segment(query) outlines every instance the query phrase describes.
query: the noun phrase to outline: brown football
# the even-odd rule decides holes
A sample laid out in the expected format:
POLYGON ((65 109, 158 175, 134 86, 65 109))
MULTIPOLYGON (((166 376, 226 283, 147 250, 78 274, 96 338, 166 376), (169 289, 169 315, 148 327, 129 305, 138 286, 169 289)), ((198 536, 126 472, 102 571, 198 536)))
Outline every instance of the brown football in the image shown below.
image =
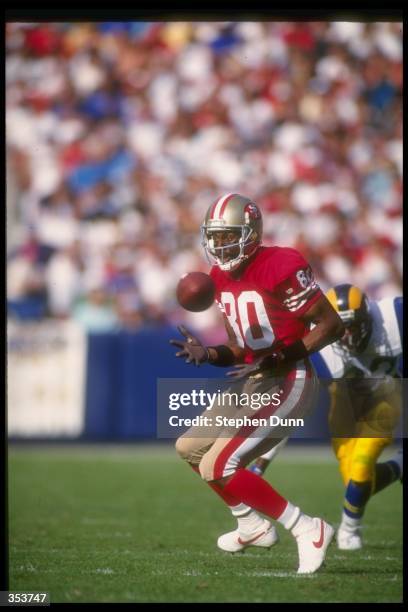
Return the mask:
POLYGON ((211 277, 203 272, 196 271, 185 274, 179 281, 176 290, 177 299, 180 305, 186 310, 194 312, 198 312, 206 310, 213 304, 215 295, 215 286, 211 277))

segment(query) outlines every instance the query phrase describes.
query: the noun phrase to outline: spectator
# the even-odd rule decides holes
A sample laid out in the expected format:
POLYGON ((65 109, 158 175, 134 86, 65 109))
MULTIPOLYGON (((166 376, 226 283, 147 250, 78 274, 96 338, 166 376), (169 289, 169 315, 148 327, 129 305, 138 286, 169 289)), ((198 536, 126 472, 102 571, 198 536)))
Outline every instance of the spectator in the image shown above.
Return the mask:
MULTIPOLYGON (((207 269, 197 239, 197 229, 209 204, 225 190, 249 194, 264 210, 265 240, 270 244, 298 245, 312 264, 324 289, 335 283, 354 282, 375 299, 401 292, 402 238, 402 24, 379 22, 273 22, 190 22, 6 23, 6 116, 8 169, 15 185, 13 222, 19 226, 13 235, 21 239, 8 258, 9 300, 15 304, 36 298, 43 304, 34 316, 75 317, 89 329, 137 328, 180 316, 174 297, 175 284, 184 271, 207 269), (31 252, 23 238, 28 231, 32 237, 31 252)), ((210 335, 214 333, 215 315, 210 309, 203 325, 210 335)))
POLYGON ((115 330, 118 326, 118 319, 112 303, 107 294, 102 287, 98 287, 91 288, 73 308, 73 318, 88 332, 95 333, 115 330))

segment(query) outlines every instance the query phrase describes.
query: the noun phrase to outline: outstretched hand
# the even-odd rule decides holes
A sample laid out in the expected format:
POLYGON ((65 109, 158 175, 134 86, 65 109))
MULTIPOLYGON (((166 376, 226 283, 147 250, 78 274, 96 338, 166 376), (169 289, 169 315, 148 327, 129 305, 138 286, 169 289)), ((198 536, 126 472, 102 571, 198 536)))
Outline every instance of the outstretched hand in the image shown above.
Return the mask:
POLYGON ((240 379, 250 375, 252 375, 260 371, 260 369, 273 368, 276 364, 276 358, 275 354, 271 354, 260 358, 249 364, 239 364, 235 365, 233 370, 227 372, 226 376, 236 379, 240 379))
POLYGON ((171 339, 169 343, 183 349, 175 354, 176 357, 186 357, 185 362, 189 363, 193 362, 197 366, 204 362, 208 361, 209 357, 207 348, 203 346, 200 340, 192 334, 181 324, 178 329, 185 339, 184 341, 171 339))
POLYGON ((250 364, 238 364, 233 366, 233 370, 228 371, 225 376, 236 379, 240 379, 245 377, 256 372, 259 368, 260 364, 260 360, 258 360, 250 364))

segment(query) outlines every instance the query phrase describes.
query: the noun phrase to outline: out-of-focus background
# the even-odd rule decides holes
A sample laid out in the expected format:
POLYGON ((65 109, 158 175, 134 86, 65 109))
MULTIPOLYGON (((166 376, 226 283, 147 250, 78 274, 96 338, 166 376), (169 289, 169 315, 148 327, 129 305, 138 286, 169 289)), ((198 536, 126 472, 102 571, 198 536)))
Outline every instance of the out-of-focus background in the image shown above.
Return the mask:
MULTIPOLYGON (((402 22, 123 22, 6 23, 7 260, 8 354, 8 425, 11 438, 149 439, 155 435, 155 393, 157 377, 185 377, 192 374, 184 363, 178 363, 168 342, 178 322, 195 329, 207 343, 223 341, 223 326, 216 307, 195 315, 182 311, 175 299, 175 284, 185 271, 209 269, 200 245, 199 226, 210 203, 225 192, 238 192, 252 197, 264 213, 264 243, 296 247, 308 259, 323 290, 343 281, 356 284, 373 299, 402 294, 402 22)), ((199 374, 213 375, 205 366, 199 374)))

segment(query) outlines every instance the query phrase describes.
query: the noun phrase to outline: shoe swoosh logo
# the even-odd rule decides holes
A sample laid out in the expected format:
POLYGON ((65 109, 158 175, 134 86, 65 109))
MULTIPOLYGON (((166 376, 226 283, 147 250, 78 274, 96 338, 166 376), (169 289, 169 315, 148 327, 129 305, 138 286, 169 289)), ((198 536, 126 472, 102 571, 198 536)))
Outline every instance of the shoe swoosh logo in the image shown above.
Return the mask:
POLYGON ((238 543, 242 545, 247 545, 255 541, 267 532, 264 532, 266 531, 260 533, 254 537, 248 540, 242 540, 239 536, 238 539, 238 543))
POLYGON ((316 549, 317 548, 321 548, 323 544, 324 538, 324 525, 322 519, 321 521, 321 527, 320 536, 318 540, 312 542, 316 549))

